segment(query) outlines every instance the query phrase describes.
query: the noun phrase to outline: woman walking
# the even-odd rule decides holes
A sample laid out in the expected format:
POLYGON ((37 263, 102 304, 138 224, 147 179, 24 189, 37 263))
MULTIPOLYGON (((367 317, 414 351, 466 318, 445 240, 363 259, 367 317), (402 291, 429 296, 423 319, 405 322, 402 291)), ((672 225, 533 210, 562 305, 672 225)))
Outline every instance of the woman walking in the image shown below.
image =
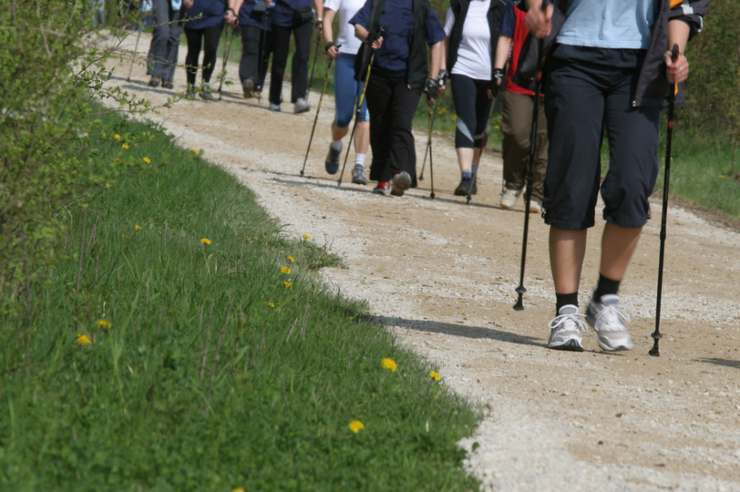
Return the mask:
POLYGON ((354 27, 348 22, 364 4, 365 0, 326 0, 324 5, 323 32, 327 56, 335 61, 335 100, 336 112, 335 119, 331 126, 332 141, 325 162, 325 168, 328 174, 335 174, 338 170, 343 137, 348 133, 349 126, 354 116, 358 118, 355 134, 355 163, 352 173, 352 183, 367 185, 364 169, 364 163, 369 145, 369 114, 366 101, 355 111, 355 106, 359 101, 363 83, 356 78, 355 61, 361 43, 354 33, 354 27), (339 14, 339 35, 334 42, 332 24, 335 14, 339 14))
MULTIPOLYGON (((184 0, 183 5, 186 9, 185 13, 184 26, 187 42, 188 50, 186 58, 187 96, 193 98, 197 92, 203 100, 215 100, 209 83, 216 64, 218 46, 224 24, 224 19, 227 9, 225 0, 184 0), (199 92, 195 89, 201 48, 204 52, 202 68, 202 84, 199 92)), ((233 16, 233 11, 229 11, 233 16)))
POLYGON ((174 89, 173 79, 178 57, 179 39, 181 32, 180 18, 181 19, 182 0, 152 0, 152 12, 154 27, 149 56, 151 77, 148 84, 151 88, 161 86, 167 89, 174 89))
POLYGON ((242 53, 239 68, 239 74, 245 99, 261 94, 265 78, 272 44, 271 35, 271 14, 274 7, 272 0, 229 0, 231 10, 237 14, 227 13, 227 21, 238 25, 240 29, 242 45, 242 53))
POLYGON ((501 75, 498 71, 499 81, 492 84, 494 60, 499 32, 505 4, 497 0, 452 0, 446 16, 445 31, 447 38, 447 66, 451 72, 451 84, 455 109, 457 116, 455 139, 455 146, 462 179, 453 193, 459 197, 477 193, 476 177, 481 156, 486 144, 488 122, 494 94, 500 83, 501 75))

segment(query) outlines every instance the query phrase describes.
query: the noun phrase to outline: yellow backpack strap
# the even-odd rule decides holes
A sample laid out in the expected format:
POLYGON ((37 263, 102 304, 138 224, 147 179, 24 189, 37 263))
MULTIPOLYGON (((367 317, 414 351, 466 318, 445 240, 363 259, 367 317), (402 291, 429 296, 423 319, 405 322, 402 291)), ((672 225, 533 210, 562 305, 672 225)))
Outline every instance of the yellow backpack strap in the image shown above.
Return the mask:
POLYGON ((683 3, 684 0, 670 0, 670 8, 672 9, 678 6, 683 3))

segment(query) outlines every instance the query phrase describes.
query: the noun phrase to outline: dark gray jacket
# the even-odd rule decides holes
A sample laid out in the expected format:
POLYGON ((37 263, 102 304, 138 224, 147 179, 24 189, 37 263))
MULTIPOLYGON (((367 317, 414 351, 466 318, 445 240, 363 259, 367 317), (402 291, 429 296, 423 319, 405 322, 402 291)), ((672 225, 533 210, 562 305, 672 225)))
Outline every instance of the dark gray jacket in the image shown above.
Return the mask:
MULTIPOLYGON (((658 14, 651 33, 651 42, 641 67, 638 82, 634 91, 632 105, 636 107, 647 105, 660 105, 667 94, 669 85, 665 76, 664 54, 668 48, 667 43, 668 21, 677 19, 686 22, 690 27, 692 36, 703 29, 703 18, 711 0, 655 0, 658 8, 658 14)), ((535 80, 537 61, 539 54, 538 43, 530 42, 521 56, 517 78, 525 85, 535 80)), ((549 52, 558 33, 563 24, 570 0, 556 0, 552 33, 545 39, 544 46, 545 54, 549 52)), ((519 6, 526 7, 526 2, 522 1, 519 6)))

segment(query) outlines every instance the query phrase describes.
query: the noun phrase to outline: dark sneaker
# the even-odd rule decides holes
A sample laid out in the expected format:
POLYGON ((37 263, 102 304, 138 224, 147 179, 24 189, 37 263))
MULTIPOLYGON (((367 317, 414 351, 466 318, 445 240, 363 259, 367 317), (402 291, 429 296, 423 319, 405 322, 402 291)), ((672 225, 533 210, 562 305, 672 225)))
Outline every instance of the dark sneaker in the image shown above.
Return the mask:
POLYGON ((403 171, 394 176, 392 180, 391 194, 395 196, 403 196, 406 190, 411 187, 412 181, 410 176, 407 172, 403 171))
POLYGON ((162 86, 163 88, 171 90, 174 89, 174 85, 172 81, 170 80, 163 80, 162 82, 162 86))
POLYGON ((209 83, 204 82, 199 93, 199 95, 203 100, 210 101, 215 101, 216 99, 212 92, 212 90, 209 84, 209 83))
POLYGON ((364 174, 364 166, 360 164, 355 164, 352 173, 352 183, 356 184, 365 185, 369 182, 368 181, 364 174))
POLYGON ((339 164, 339 160, 342 148, 341 141, 338 149, 332 144, 330 145, 328 153, 325 160, 325 169, 327 173, 332 175, 338 173, 339 164))
POLYGON ((391 187, 390 181, 378 181, 377 185, 372 191, 372 193, 386 196, 389 194, 391 187))
POLYGON ((467 196, 472 193, 473 183, 473 178, 462 178, 460 182, 454 191, 454 196, 467 196))
POLYGON ((254 97, 255 93, 255 84, 253 80, 251 79, 247 79, 243 81, 242 85, 244 98, 250 98, 254 97))
POLYGON ((161 85, 162 81, 159 77, 151 77, 148 83, 149 86, 152 87, 158 87, 161 85))

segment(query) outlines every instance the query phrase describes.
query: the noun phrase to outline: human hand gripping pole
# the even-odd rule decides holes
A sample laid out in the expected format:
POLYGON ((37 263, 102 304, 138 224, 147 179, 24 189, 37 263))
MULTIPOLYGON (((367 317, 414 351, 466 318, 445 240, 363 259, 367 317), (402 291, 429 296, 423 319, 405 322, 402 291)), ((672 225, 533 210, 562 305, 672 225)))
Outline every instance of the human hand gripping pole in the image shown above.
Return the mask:
MULTIPOLYGON (((656 357, 660 356, 659 343, 662 336, 660 332, 661 311, 662 303, 662 291, 664 264, 665 245, 667 234, 667 213, 669 194, 670 166, 671 162, 672 142, 674 123, 675 101, 679 88, 678 82, 674 80, 672 89, 669 95, 667 119, 666 148, 663 191, 659 254, 658 278, 657 285, 655 328, 651 336, 654 340, 653 346, 648 354, 656 357)), ((674 44, 671 51, 671 58, 674 63, 678 60, 679 54, 679 48, 677 44, 674 44)))
MULTIPOLYGON (((432 144, 431 139, 436 110, 436 100, 443 91, 446 86, 447 81, 450 77, 449 73, 443 68, 435 79, 429 78, 425 85, 425 89, 430 107, 430 114, 429 119, 430 123, 427 142, 424 155, 422 169, 417 180, 423 181, 428 156, 431 159, 432 144)), ((433 179, 432 180, 431 192, 430 197, 435 198, 433 179)))

